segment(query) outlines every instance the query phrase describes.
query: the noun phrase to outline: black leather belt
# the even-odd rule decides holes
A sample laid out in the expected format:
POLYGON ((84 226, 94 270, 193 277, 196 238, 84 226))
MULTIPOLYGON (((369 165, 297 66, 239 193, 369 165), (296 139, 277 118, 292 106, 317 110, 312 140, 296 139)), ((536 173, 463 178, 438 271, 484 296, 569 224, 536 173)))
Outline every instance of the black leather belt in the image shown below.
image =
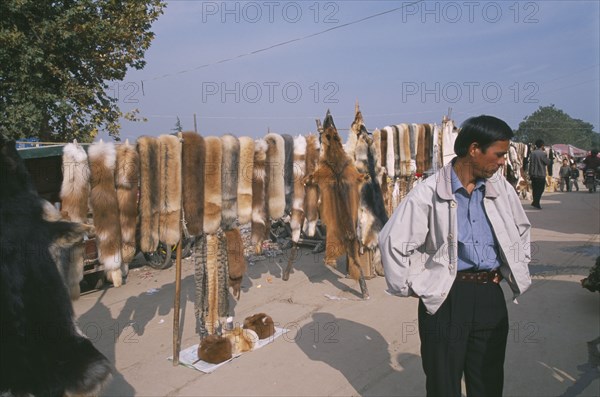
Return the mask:
POLYGON ((490 271, 473 272, 469 271, 458 271, 455 280, 461 282, 470 282, 480 284, 492 283, 499 284, 503 277, 498 270, 494 270, 490 271))

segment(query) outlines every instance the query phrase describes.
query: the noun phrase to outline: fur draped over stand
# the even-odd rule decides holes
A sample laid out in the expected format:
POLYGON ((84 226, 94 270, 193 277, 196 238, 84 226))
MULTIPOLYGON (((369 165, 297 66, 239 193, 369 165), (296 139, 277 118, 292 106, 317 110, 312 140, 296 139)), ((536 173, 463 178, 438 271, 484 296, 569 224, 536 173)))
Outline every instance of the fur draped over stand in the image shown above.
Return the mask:
POLYGON ((304 207, 304 200, 305 196, 304 181, 306 166, 306 148, 307 144, 304 136, 300 135, 294 139, 293 152, 293 185, 294 183, 293 193, 292 208, 290 226, 292 233, 291 239, 295 243, 299 242, 302 226, 305 218, 304 207))
POLYGON ((267 150, 268 146, 265 140, 259 139, 255 141, 254 150, 254 161, 252 183, 252 212, 251 235, 251 239, 254 246, 256 255, 262 253, 262 242, 267 238, 267 216, 266 201, 265 197, 266 193, 265 187, 266 183, 266 166, 267 150))
POLYGON ((159 223, 159 240, 168 245, 173 245, 179 242, 181 235, 180 227, 181 219, 181 196, 182 192, 181 175, 182 171, 181 154, 181 143, 178 137, 171 135, 161 135, 158 139, 160 150, 160 160, 159 164, 160 180, 159 223))
POLYGON ((316 229, 319 218, 318 199, 319 201, 319 189, 317 183, 314 182, 313 175, 317 168, 319 159, 320 146, 319 137, 310 133, 306 138, 305 176, 303 180, 305 188, 304 207, 305 220, 303 228, 304 232, 310 237, 315 237, 316 229))
POLYGON ((240 153, 238 175, 237 204, 238 214, 238 221, 241 226, 251 222, 252 218, 252 186, 254 155, 254 139, 247 137, 239 137, 240 153))
POLYGON ((205 143, 202 136, 194 132, 183 132, 182 155, 182 195, 185 224, 190 235, 195 236, 200 236, 203 232, 203 215, 204 193, 204 177, 205 143))
POLYGON ((140 161, 140 193, 139 202, 140 248, 143 252, 148 253, 156 251, 159 241, 159 203, 160 181, 160 173, 155 171, 159 168, 160 157, 158 140, 153 137, 143 136, 137 139, 137 145, 140 161))
POLYGON ((204 189, 204 233, 213 234, 217 232, 221 224, 222 210, 222 190, 221 179, 222 151, 222 146, 220 138, 211 136, 205 138, 206 150, 206 156, 204 174, 205 180, 204 189))
POLYGON ((284 171, 282 172, 285 162, 285 145, 283 137, 274 133, 270 133, 265 136, 265 140, 267 144, 266 165, 266 197, 268 214, 271 220, 279 220, 285 213, 286 204, 284 171))
POLYGON ((224 230, 230 230, 235 224, 237 217, 237 202, 238 180, 238 175, 240 151, 240 146, 238 138, 229 134, 227 134, 221 137, 222 152, 221 175, 222 209, 221 228, 224 230))

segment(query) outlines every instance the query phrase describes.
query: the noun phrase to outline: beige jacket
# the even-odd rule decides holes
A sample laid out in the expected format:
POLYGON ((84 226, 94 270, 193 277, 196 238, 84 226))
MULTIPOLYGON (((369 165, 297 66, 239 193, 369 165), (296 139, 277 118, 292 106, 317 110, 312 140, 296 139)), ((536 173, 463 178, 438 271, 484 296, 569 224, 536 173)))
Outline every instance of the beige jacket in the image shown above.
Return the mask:
MULTIPOLYGON (((429 313, 433 314, 439 309, 448 294, 456 276, 457 268, 457 206, 451 187, 451 161, 435 174, 415 186, 397 208, 379 235, 379 244, 389 293, 400 296, 418 295, 426 306, 429 313)), ((530 223, 513 188, 499 172, 486 181, 486 191, 484 201, 484 206, 499 245, 499 250, 502 262, 500 270, 513 292, 515 298, 526 291, 531 283, 528 265, 530 261, 530 223)))

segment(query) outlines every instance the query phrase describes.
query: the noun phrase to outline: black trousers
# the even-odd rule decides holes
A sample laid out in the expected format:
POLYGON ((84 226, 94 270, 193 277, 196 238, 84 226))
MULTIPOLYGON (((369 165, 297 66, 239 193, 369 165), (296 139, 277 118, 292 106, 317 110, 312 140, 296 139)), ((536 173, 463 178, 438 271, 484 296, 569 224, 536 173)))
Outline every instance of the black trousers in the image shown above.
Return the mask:
POLYGON ((543 177, 531 177, 532 190, 532 194, 533 198, 532 204, 540 206, 540 200, 545 188, 546 182, 545 178, 543 177))
POLYGON ((456 281, 447 298, 437 312, 433 315, 427 313, 424 304, 420 300, 418 312, 422 362, 426 378, 426 386, 427 396, 461 396, 461 377, 465 375, 467 396, 502 396, 504 377, 503 369, 508 332, 508 318, 506 305, 501 287, 496 283, 479 284, 456 281))

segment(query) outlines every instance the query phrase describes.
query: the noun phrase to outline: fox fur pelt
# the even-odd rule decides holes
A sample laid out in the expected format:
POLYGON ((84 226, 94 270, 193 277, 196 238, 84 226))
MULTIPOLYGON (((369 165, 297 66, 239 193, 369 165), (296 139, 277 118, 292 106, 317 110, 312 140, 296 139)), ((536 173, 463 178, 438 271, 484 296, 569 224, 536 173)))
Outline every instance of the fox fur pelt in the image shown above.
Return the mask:
POLYGON ((239 137, 240 151, 240 157, 238 175, 237 206, 238 210, 238 221, 240 225, 244 225, 252 221, 252 185, 254 157, 254 139, 247 137, 239 137))
POLYGON ((208 234, 206 237, 207 256, 206 265, 206 281, 207 289, 203 292, 207 297, 208 312, 205 321, 207 330, 209 334, 214 334, 219 324, 219 315, 218 311, 219 297, 218 291, 219 285, 218 271, 219 267, 218 254, 219 256, 219 237, 215 234, 208 234))
POLYGON ((232 330, 224 333, 224 337, 228 339, 232 346, 232 354, 235 356, 248 351, 252 351, 259 339, 257 334, 253 330, 249 329, 244 329, 238 326, 232 330))
POLYGON ((198 358, 203 361, 208 363, 217 364, 224 362, 232 358, 232 344, 229 338, 218 335, 209 335, 201 339, 198 350, 198 358))
POLYGON ((194 132, 182 132, 183 141, 182 146, 182 188, 183 208, 186 226, 190 235, 197 236, 203 234, 203 216, 204 194, 204 175, 205 143, 202 136, 194 132))
POLYGON ((241 283, 247 268, 242 237, 238 228, 225 231, 226 240, 229 276, 229 285, 232 289, 232 293, 235 298, 239 300, 241 291, 241 283))
POLYGON ((294 139, 293 166, 293 181, 294 185, 293 194, 293 201, 290 225, 292 232, 291 238, 293 242, 298 242, 300 237, 305 217, 304 212, 304 198, 305 196, 304 181, 306 165, 306 140, 304 136, 300 135, 294 139))
POLYGON ((356 230, 359 200, 359 189, 363 179, 344 150, 339 136, 329 112, 328 112, 323 125, 323 131, 321 135, 321 154, 319 160, 319 165, 313 176, 316 183, 318 184, 321 196, 320 213, 322 219, 327 229, 326 238, 325 265, 335 266, 338 257, 344 254, 348 254, 352 257, 349 263, 349 275, 354 279, 360 279, 360 269, 354 259, 357 251, 356 240, 356 230))
POLYGON ((383 128, 386 132, 387 145, 386 149, 387 149, 385 156, 386 156, 386 168, 387 174, 390 178, 394 179, 396 174, 395 169, 395 150, 396 144, 395 140, 396 136, 394 129, 390 126, 387 126, 383 128))
POLYGON ((123 264, 122 269, 125 276, 128 271, 128 265, 133 259, 136 253, 136 225, 138 206, 137 207, 139 172, 139 156, 134 146, 129 144, 128 140, 125 143, 117 147, 117 166, 115 177, 122 240, 121 251, 123 264))
POLYGON ((265 185, 266 181, 266 158, 268 145, 264 139, 257 139, 254 145, 254 157, 252 187, 252 212, 251 235, 251 239, 257 254, 262 252, 262 242, 267 236, 267 228, 266 189, 265 185))
POLYGON ((287 134, 283 134, 282 137, 284 140, 285 163, 284 170, 285 196, 285 214, 291 214, 293 205, 294 191, 294 138, 287 134))
POLYGON ((317 183, 314 182, 312 174, 313 175, 317 168, 319 158, 320 144, 317 135, 309 134, 306 138, 305 175, 306 175, 303 180, 305 196, 304 199, 304 213, 305 219, 303 229, 307 236, 312 237, 315 235, 317 223, 319 218, 318 202, 319 198, 319 191, 317 183))
POLYGON ((400 171, 399 176, 406 177, 410 176, 412 172, 411 169, 410 141, 409 128, 407 124, 403 123, 396 126, 399 132, 398 136, 399 142, 398 146, 399 150, 400 158, 400 171))
POLYGON ((154 252, 157 248, 159 241, 159 206, 160 184, 160 173, 156 171, 159 169, 160 155, 159 145, 157 139, 153 137, 143 136, 137 139, 137 145, 140 161, 140 188, 139 211, 140 248, 144 253, 154 252))
POLYGON ((222 154, 222 146, 220 138, 211 136, 205 138, 206 150, 204 190, 204 233, 213 234, 217 232, 221 224, 222 196, 221 174, 222 154))
POLYGON ((62 166, 63 179, 60 193, 61 203, 61 210, 67 213, 68 218, 73 222, 85 223, 87 221, 88 205, 90 189, 89 179, 90 173, 87 154, 82 146, 75 142, 65 145, 63 149, 62 166))
POLYGON ((88 152, 91 174, 90 183, 91 187, 90 200, 96 234, 96 243, 98 250, 98 259, 104 266, 107 278, 112 281, 114 286, 118 287, 122 285, 122 276, 121 266, 122 262, 121 249, 122 240, 118 207, 118 202, 115 184, 116 151, 113 143, 107 143, 100 141, 90 145, 88 152))
POLYGON ((266 160, 266 192, 268 215, 272 220, 276 220, 284 216, 286 206, 284 172, 282 172, 285 162, 285 146, 283 137, 274 133, 270 133, 265 136, 265 140, 268 146, 266 160))
POLYGON ((158 139, 160 150, 160 165, 159 169, 160 175, 159 229, 159 240, 168 245, 173 245, 179 242, 181 235, 180 225, 181 219, 181 196, 182 192, 181 177, 182 170, 181 143, 178 137, 171 135, 161 135, 158 139))
POLYGON ((53 244, 66 248, 83 237, 86 228, 83 224, 60 221, 52 222, 45 220, 42 202, 34 189, 32 180, 16 149, 14 141, 9 141, 0 135, 0 174, 2 178, 2 187, 0 191, 0 217, 3 231, 0 235, 0 313, 0 395, 31 396, 98 395, 111 376, 111 364, 77 328, 74 321, 75 317, 68 293, 50 253, 49 248, 53 244))
POLYGON ((243 328, 253 330, 257 335, 259 339, 265 339, 270 337, 275 334, 275 327, 273 319, 268 315, 264 313, 259 313, 246 318, 245 319, 243 324, 243 328))
POLYGON ((221 181, 222 199, 222 208, 221 229, 228 230, 232 228, 237 218, 237 202, 238 180, 238 175, 240 151, 240 145, 237 137, 228 134, 221 137, 222 151, 221 181))

